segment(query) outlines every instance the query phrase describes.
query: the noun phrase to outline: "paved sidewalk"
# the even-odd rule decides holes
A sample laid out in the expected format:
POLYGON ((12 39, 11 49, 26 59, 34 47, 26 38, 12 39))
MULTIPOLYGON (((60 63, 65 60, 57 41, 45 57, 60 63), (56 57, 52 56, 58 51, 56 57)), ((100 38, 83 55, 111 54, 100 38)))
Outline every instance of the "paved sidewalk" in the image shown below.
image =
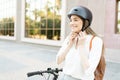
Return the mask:
MULTIPOLYGON (((0 80, 40 80, 39 77, 40 76, 36 76, 29 78, 28 79, 26 74, 29 72, 41 70, 45 70, 49 67, 54 68, 58 67, 55 62, 55 57, 58 50, 58 48, 44 47, 46 46, 42 47, 39 45, 23 43, 17 43, 8 41, 4 41, 0 40, 0 80)), ((107 66, 106 70, 105 79, 103 80, 120 80, 120 63, 107 62, 107 66)))

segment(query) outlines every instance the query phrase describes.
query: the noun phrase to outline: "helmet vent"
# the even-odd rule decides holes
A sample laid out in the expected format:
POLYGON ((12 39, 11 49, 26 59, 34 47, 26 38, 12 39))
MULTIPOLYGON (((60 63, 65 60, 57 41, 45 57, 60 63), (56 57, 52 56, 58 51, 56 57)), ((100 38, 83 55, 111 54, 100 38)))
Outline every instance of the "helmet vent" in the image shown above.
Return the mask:
POLYGON ((74 9, 74 11, 78 11, 78 9, 74 9))

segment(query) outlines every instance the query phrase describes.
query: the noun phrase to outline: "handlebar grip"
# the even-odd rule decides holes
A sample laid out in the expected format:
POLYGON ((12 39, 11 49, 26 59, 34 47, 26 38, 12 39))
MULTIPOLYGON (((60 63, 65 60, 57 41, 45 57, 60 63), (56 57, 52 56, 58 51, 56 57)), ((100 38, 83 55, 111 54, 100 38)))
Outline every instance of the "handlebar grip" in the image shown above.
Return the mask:
POLYGON ((43 71, 30 72, 28 73, 27 74, 28 77, 36 75, 43 75, 43 73, 49 73, 54 75, 55 77, 56 73, 59 73, 57 72, 62 71, 62 69, 57 69, 59 68, 54 69, 48 68, 47 70, 43 71))
POLYGON ((31 72, 27 73, 27 75, 28 77, 40 74, 43 74, 39 71, 35 71, 37 72, 31 72))

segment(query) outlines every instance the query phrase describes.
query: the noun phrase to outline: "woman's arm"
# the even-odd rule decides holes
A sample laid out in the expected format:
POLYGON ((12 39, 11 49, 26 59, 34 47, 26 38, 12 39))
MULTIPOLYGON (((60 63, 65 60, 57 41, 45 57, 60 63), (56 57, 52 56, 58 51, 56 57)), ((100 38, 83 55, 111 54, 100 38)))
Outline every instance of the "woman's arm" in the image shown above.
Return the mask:
POLYGON ((76 33, 70 33, 70 35, 66 38, 64 42, 57 55, 56 60, 57 64, 59 64, 64 61, 66 56, 70 49, 72 47, 76 37, 77 37, 78 34, 76 33))
POLYGON ((65 49, 63 48, 60 49, 56 58, 57 64, 58 64, 62 63, 65 59, 65 57, 70 49, 71 47, 69 44, 65 49))

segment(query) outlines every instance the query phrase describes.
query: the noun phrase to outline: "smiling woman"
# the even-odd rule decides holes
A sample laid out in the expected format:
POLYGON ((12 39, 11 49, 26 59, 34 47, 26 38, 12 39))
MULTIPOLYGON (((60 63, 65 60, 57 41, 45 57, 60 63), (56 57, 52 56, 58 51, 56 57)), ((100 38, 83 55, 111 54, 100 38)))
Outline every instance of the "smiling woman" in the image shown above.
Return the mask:
POLYGON ((74 32, 79 33, 82 28, 83 22, 81 18, 75 15, 73 15, 72 17, 71 15, 70 21, 71 31, 74 32))
POLYGON ((96 76, 95 71, 97 68, 97 67, 101 61, 101 55, 103 56, 105 56, 101 54, 104 49, 103 48, 103 42, 101 38, 97 36, 93 30, 90 27, 92 20, 92 13, 89 9, 82 6, 75 6, 77 7, 73 7, 68 14, 68 18, 70 19, 70 25, 71 31, 67 37, 66 38, 56 57, 56 60, 57 64, 60 64, 65 61, 65 65, 63 67, 63 73, 59 78, 58 80, 103 80, 104 70, 101 77, 99 75, 97 79, 95 76, 96 76), (88 47, 91 45, 89 44, 92 44, 92 48, 88 47), (99 78, 101 79, 98 79, 99 78))

